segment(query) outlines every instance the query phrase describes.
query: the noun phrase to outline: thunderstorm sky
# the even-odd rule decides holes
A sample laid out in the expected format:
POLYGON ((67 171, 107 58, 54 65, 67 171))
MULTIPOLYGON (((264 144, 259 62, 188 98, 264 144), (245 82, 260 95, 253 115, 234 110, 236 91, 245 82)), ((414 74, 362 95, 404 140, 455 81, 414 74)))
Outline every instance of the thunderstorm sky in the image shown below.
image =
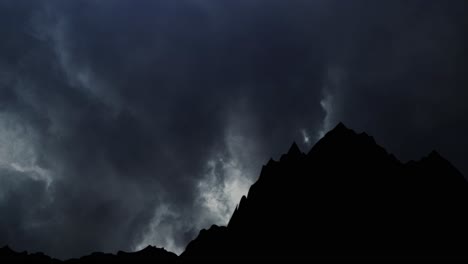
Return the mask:
POLYGON ((340 121, 358 131, 365 131, 402 160, 419 159, 435 148, 467 176, 468 172, 468 64, 468 1, 402 0, 381 1, 365 0, 255 0, 172 0, 58 1, 0 0, 0 246, 7 244, 15 250, 41 251, 59 258, 77 257, 95 251, 137 250, 151 244, 180 253, 200 229, 215 224, 226 224, 240 198, 257 178, 262 165, 271 157, 278 158, 295 140, 305 152, 325 133, 340 121))

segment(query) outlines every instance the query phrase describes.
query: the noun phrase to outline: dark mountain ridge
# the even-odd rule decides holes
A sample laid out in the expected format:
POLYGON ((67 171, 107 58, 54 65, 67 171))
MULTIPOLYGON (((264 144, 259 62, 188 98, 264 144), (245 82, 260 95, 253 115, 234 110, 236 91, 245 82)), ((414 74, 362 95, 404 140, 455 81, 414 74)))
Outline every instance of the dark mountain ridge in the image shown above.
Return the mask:
POLYGON ((352 259, 389 259, 463 258, 468 255, 468 216, 464 208, 468 205, 468 185, 461 173, 437 153, 433 152, 421 160, 402 163, 375 143, 374 139, 365 133, 357 134, 340 123, 314 146, 306 155, 294 143, 288 153, 276 161, 271 160, 263 167, 258 181, 251 186, 247 196, 242 198, 226 228, 214 228, 201 232, 200 236, 189 244, 181 257, 189 259, 206 258, 248 258, 325 259, 329 260, 352 259))
POLYGON ((155 261, 158 263, 173 263, 177 262, 178 258, 176 254, 165 250, 164 248, 160 248, 149 246, 137 252, 126 252, 120 251, 116 254, 97 252, 79 258, 75 258, 64 261, 52 258, 41 253, 28 254, 28 252, 23 252, 19 253, 12 250, 6 246, 0 249, 0 260, 3 263, 13 262, 22 263, 51 263, 55 264, 64 263, 76 264, 83 263, 154 263, 155 261))
MULTIPOLYGON (((162 249, 150 247, 140 252, 111 254, 96 253, 70 262, 80 263, 89 261, 128 262, 142 259, 163 262, 218 259, 218 260, 291 259, 301 260, 406 259, 468 259, 468 214, 465 209, 468 205, 468 184, 462 174, 435 151, 419 161, 401 162, 378 145, 373 138, 365 133, 357 134, 340 123, 323 137, 307 154, 301 152, 295 143, 279 161, 270 160, 263 168, 257 181, 251 187, 247 195, 242 198, 226 227, 213 226, 207 230, 202 230, 197 238, 193 240, 179 257, 162 249)), ((48 262, 57 261, 40 254, 30 255, 8 251, 0 248, 0 258, 23 255, 22 259, 34 259, 48 262)))

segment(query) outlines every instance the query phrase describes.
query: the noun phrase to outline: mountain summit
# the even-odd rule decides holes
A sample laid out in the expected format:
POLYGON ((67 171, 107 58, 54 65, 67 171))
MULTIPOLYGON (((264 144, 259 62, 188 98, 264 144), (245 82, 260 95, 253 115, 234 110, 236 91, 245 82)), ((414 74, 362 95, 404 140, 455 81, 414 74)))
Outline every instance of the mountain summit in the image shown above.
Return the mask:
POLYGON ((214 227, 206 231, 188 245, 185 252, 181 255, 181 259, 296 259, 339 260, 367 259, 371 260, 386 259, 403 259, 464 258, 468 255, 468 214, 464 211, 468 204, 468 186, 464 177, 450 163, 434 152, 421 160, 402 163, 377 144, 373 138, 365 133, 357 133, 340 123, 323 137, 307 154, 303 154, 295 143, 279 162, 271 160, 263 167, 258 181, 251 186, 247 196, 242 198, 227 227, 214 227))
MULTIPOLYGON (((190 242, 180 257, 161 249, 150 247, 135 253, 119 252, 116 256, 98 253, 69 262, 77 263, 98 260, 126 262, 141 259, 163 262, 202 260, 305 260, 377 260, 468 259, 468 184, 462 174, 435 151, 420 160, 403 163, 376 143, 374 138, 364 133, 357 133, 340 123, 323 137, 307 154, 303 153, 295 143, 278 161, 271 160, 264 166, 258 179, 251 187, 247 196, 242 197, 227 226, 213 226, 207 230, 202 230, 197 238, 190 242)), ((0 252, 0 261, 5 255, 18 256, 22 260, 32 255, 16 253, 4 247, 0 252)), ((50 259, 40 254, 33 256, 49 263, 50 259)))

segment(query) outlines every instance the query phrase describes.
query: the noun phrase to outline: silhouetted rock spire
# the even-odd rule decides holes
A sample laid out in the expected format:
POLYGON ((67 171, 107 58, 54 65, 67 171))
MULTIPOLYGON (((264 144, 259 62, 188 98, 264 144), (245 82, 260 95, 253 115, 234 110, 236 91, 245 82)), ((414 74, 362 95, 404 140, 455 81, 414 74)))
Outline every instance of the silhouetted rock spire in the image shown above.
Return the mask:
POLYGON ((282 161, 289 160, 295 160, 300 157, 304 155, 300 150, 296 142, 293 142, 287 153, 288 154, 281 155, 283 156, 279 159, 282 161))
POLYGON ((302 153, 299 148, 297 144, 295 143, 297 142, 293 142, 293 143, 290 148, 287 154, 290 156, 298 156, 302 154, 302 153))
POLYGON ((351 129, 349 129, 341 122, 339 122, 332 131, 348 131, 351 129))

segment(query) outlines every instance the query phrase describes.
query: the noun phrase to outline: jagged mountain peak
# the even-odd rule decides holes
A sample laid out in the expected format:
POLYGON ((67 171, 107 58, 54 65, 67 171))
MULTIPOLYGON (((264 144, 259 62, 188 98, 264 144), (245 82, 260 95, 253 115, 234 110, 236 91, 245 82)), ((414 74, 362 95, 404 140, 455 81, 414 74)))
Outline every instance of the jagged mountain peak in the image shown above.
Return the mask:
POLYGON ((293 142, 289 149, 287 153, 281 156, 280 161, 294 160, 304 155, 304 154, 300 149, 296 143, 297 142, 293 142))
POLYGON ((324 137, 335 135, 343 136, 344 135, 355 135, 356 133, 355 131, 347 127, 344 123, 340 122, 336 125, 336 126, 327 133, 326 133, 324 137))
POLYGON ((295 143, 297 142, 293 142, 287 154, 292 156, 296 156, 302 154, 302 153, 299 148, 297 144, 295 143))
POLYGON ((397 259, 402 256, 443 256, 449 254, 468 256, 468 252, 463 255, 468 245, 464 238, 468 235, 468 216, 462 208, 468 205, 468 186, 453 169, 438 162, 442 159, 436 151, 420 161, 404 165, 375 142, 374 138, 365 133, 357 133, 340 123, 325 135, 312 149, 305 158, 295 143, 278 162, 271 160, 263 168, 259 180, 251 186, 247 197, 242 198, 231 219, 227 228, 222 231, 206 232, 188 245, 187 251, 182 254, 183 259, 197 258, 206 256, 222 258, 262 258, 325 259, 329 260, 389 257, 397 259))
POLYGON ((352 130, 348 128, 344 123, 340 121, 335 127, 335 128, 330 131, 350 131, 352 130))
POLYGON ((357 155, 372 156, 382 156, 386 158, 389 157, 395 162, 399 162, 393 155, 387 152, 384 148, 377 144, 374 138, 365 132, 357 133, 354 130, 347 128, 341 121, 337 126, 324 135, 311 149, 307 154, 308 158, 320 156, 324 158, 330 158, 331 156, 344 155, 353 156, 357 155))

